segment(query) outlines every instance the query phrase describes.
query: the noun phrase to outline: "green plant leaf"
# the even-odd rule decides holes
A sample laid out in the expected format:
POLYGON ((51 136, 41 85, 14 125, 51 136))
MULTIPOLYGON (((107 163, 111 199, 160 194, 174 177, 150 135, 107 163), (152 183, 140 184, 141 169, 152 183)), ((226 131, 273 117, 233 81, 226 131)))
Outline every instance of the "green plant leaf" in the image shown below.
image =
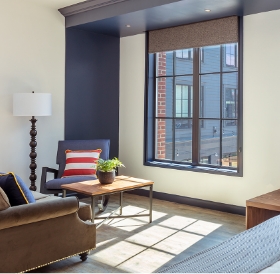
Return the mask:
POLYGON ((108 172, 114 170, 119 167, 125 167, 120 160, 116 157, 115 157, 112 159, 105 160, 101 158, 98 161, 97 166, 97 170, 103 171, 104 172, 108 172))

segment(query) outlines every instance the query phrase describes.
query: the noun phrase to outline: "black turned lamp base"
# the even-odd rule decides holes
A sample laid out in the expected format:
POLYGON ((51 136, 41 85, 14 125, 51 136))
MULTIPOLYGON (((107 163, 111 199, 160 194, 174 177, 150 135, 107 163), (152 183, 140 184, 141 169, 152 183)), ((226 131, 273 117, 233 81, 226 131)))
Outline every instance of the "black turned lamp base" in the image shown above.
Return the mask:
POLYGON ((32 118, 30 121, 32 125, 31 126, 30 134, 31 138, 31 140, 29 144, 31 148, 31 151, 29 155, 30 157, 31 162, 29 166, 31 172, 29 177, 31 184, 32 185, 28 188, 31 189, 29 190, 36 191, 37 188, 35 184, 36 182, 37 177, 36 172, 35 173, 37 167, 36 160, 37 155, 36 150, 37 143, 36 140, 37 131, 36 130, 36 121, 37 121, 33 115, 32 118))

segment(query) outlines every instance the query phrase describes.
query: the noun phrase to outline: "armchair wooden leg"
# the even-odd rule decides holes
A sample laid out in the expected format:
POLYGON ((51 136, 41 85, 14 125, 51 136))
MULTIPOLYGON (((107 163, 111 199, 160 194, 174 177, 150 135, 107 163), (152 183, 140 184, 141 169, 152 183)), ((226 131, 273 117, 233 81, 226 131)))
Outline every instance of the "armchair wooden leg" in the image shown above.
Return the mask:
POLYGON ((87 252, 79 254, 80 258, 82 261, 86 261, 87 259, 88 254, 89 256, 89 252, 87 252))

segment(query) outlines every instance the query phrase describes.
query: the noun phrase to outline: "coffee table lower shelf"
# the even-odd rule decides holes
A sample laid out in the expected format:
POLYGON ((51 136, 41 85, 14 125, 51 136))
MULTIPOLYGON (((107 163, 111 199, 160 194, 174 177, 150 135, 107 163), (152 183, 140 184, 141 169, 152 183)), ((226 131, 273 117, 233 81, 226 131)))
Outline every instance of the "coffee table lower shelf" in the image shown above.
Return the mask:
POLYGON ((100 184, 98 180, 87 181, 76 183, 62 185, 63 193, 63 197, 66 197, 66 191, 69 190, 86 195, 91 197, 92 220, 93 224, 95 220, 103 219, 103 221, 97 225, 97 228, 101 226, 107 219, 120 218, 143 217, 149 217, 149 222, 152 223, 152 211, 153 189, 153 184, 154 182, 147 180, 125 176, 117 176, 115 180, 112 184, 106 185, 100 184), (143 188, 145 187, 149 187, 149 214, 141 214, 123 215, 123 192, 143 188), (102 217, 100 216, 96 216, 95 210, 96 198, 103 195, 107 195, 118 194, 119 192, 119 207, 110 214, 110 215, 102 217), (119 214, 116 212, 119 211, 119 214))

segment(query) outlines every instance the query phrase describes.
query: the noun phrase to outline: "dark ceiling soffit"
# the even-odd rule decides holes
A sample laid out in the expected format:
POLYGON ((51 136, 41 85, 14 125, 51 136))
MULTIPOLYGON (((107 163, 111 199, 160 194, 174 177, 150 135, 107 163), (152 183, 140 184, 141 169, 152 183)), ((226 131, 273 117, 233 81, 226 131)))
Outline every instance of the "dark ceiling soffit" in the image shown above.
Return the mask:
POLYGON ((59 11, 62 15, 66 17, 72 15, 77 14, 83 12, 89 11, 95 9, 104 7, 109 5, 116 4, 121 2, 130 1, 128 0, 90 0, 86 1, 69 6, 59 9, 59 11))

